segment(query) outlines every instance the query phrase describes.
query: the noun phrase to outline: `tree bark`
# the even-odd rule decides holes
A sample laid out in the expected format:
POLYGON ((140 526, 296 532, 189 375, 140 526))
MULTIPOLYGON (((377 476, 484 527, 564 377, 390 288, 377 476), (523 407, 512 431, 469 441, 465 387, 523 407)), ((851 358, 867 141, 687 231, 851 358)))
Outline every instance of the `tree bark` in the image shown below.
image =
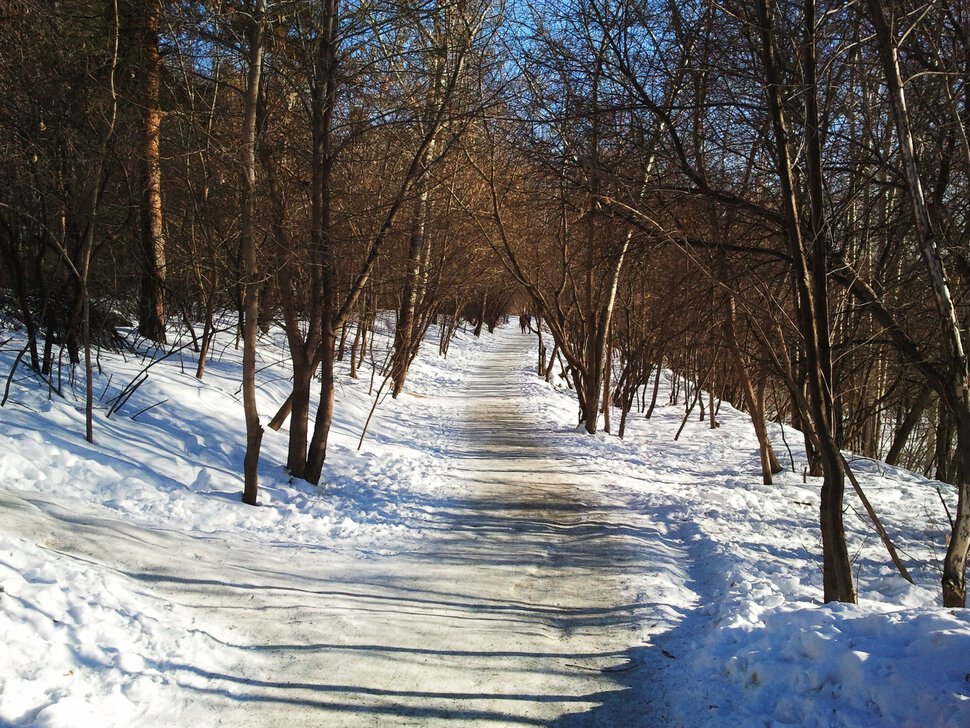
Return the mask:
POLYGON ((645 419, 650 419, 655 409, 658 397, 663 362, 662 358, 657 362, 656 369, 656 373, 652 390, 650 404, 645 414, 645 419))
POLYGON ((429 237, 428 230, 431 186, 428 177, 428 170, 434 158, 440 124, 436 124, 437 112, 443 101, 447 49, 450 38, 450 18, 436 13, 434 19, 433 48, 430 72, 431 83, 425 103, 424 123, 430 135, 421 160, 414 214, 409 239, 409 247, 395 337, 391 368, 392 398, 396 399, 403 390, 409 367, 417 348, 415 326, 418 306, 422 297, 424 287, 421 283, 427 274, 429 237))
MULTIPOLYGON (((423 254, 426 243, 428 207, 430 192, 427 180, 422 177, 416 204, 415 215, 410 233, 407 266, 401 297, 401 305, 396 326, 391 374, 392 384, 392 398, 396 399, 403 390, 414 345, 415 321, 419 300, 420 280, 423 273, 422 268, 423 254)), ((424 161, 424 168, 429 164, 434 147, 433 140, 428 149, 428 155, 424 161)))

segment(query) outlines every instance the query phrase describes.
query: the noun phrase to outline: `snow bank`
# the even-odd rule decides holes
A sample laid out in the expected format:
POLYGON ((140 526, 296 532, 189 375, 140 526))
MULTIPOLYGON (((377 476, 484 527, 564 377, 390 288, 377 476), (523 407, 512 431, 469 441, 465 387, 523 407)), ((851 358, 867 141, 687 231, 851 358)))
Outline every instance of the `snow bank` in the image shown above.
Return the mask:
POLYGON ((131 725, 151 707, 160 688, 171 681, 166 665, 171 662, 211 665, 218 664, 207 638, 192 628, 191 621, 176 605, 162 602, 130 581, 94 563, 60 555, 52 550, 0 535, 0 631, 4 636, 4 655, 0 678, 0 724, 44 727, 101 728, 109 715, 114 725, 131 725))
MULTIPOLYGON (((348 362, 341 362, 336 416, 322 488, 291 480, 280 465, 286 461, 286 427, 280 433, 265 429, 260 469, 259 509, 238 508, 245 441, 239 384, 241 352, 233 347, 233 337, 225 333, 213 347, 214 354, 202 382, 193 377, 195 365, 186 351, 148 369, 148 378, 119 412, 106 419, 111 400, 137 378, 151 360, 102 353, 95 389, 98 394, 94 446, 83 442, 83 382, 65 389, 66 400, 48 399, 46 387, 31 381, 23 366, 0 427, 0 480, 6 488, 92 504, 147 526, 173 526, 191 532, 212 534, 240 532, 265 541, 317 542, 375 550, 391 534, 399 534, 411 514, 402 492, 433 490, 441 485, 434 451, 395 445, 389 434, 401 435, 413 424, 412 419, 394 420, 395 402, 384 395, 361 454, 355 449, 381 379, 373 381, 366 365, 357 381, 346 376, 348 362)), ((264 425, 287 396, 290 371, 283 359, 283 334, 276 329, 260 343, 259 409, 264 425)), ((468 345, 456 345, 446 368, 419 359, 411 377, 411 387, 432 392, 451 388, 473 362, 481 341, 462 334, 468 345)), ((390 339, 386 332, 376 338, 376 362, 381 363, 390 339)), ((13 343, 0 356, 0 372, 10 367, 13 343)))
POLYGON ((602 434, 592 437, 575 434, 576 408, 573 395, 561 385, 553 387, 533 376, 529 384, 533 406, 550 426, 570 437, 580 456, 611 471, 616 482, 631 487, 630 508, 664 513, 692 553, 689 582, 698 602, 675 629, 653 641, 670 655, 663 672, 671 726, 970 726, 970 611, 938 608, 941 561, 945 548, 947 518, 936 491, 939 486, 954 511, 954 488, 868 459, 849 458, 862 486, 889 531, 916 583, 912 586, 897 574, 855 495, 847 490, 846 526, 860 594, 860 605, 823 605, 818 523, 820 479, 801 480, 805 459, 801 433, 773 426, 772 439, 780 458, 788 460, 784 442, 790 446, 795 470, 778 475, 773 486, 762 485, 757 444, 748 416, 722 403, 716 430, 692 414, 678 443, 672 439, 684 416, 684 405, 670 405, 670 372, 663 377, 657 409, 650 421, 631 413, 625 442, 602 434))

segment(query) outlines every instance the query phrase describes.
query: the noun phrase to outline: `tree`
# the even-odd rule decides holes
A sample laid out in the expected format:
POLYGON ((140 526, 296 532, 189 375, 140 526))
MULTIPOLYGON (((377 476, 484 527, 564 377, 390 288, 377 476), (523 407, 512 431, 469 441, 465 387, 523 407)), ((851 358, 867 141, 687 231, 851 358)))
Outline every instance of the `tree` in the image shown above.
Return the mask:
POLYGON ((164 297, 166 267, 161 186, 161 123, 163 115, 160 105, 162 66, 159 41, 162 0, 128 1, 130 16, 128 26, 129 59, 136 85, 134 97, 141 116, 141 157, 139 166, 141 247, 142 266, 138 308, 140 333, 152 341, 162 344, 166 342, 166 319, 164 297))
POLYGON ((246 428, 246 450, 244 460, 244 484, 243 501, 250 505, 257 505, 259 455, 263 432, 257 408, 255 378, 259 308, 259 281, 261 274, 258 262, 255 228, 257 144, 257 131, 256 120, 263 72, 264 30, 267 0, 248 0, 241 9, 245 14, 246 66, 247 70, 243 109, 243 120, 241 136, 240 256, 243 266, 243 338, 242 387, 246 428))
POLYGON ((939 387, 941 396, 956 424, 957 435, 959 500, 944 565, 942 582, 944 605, 951 607, 966 607, 966 573, 967 554, 970 547, 970 369, 962 337, 960 320, 951 294, 949 280, 924 194, 899 62, 897 41, 882 6, 875 0, 868 0, 867 5, 870 19, 876 31, 876 41, 885 79, 890 108, 899 143, 904 178, 913 208, 916 238, 929 281, 944 345, 945 362, 939 387))
POLYGON ((825 246, 824 215, 816 186, 821 187, 817 113, 813 98, 817 90, 813 82, 815 9, 813 0, 806 0, 804 22, 806 29, 806 75, 804 92, 806 100, 805 113, 810 174, 811 246, 806 243, 802 223, 804 217, 796 183, 790 147, 790 133, 783 97, 784 90, 780 75, 771 0, 758 0, 757 9, 762 46, 761 50, 766 79, 766 92, 774 139, 784 221, 784 235, 793 267, 799 332, 802 338, 807 377, 807 415, 821 460, 823 479, 820 518, 823 543, 823 576, 825 600, 854 602, 856 598, 842 518, 844 486, 844 473, 840 451, 833 435, 833 386, 829 345, 829 323, 827 313, 827 251, 825 246))

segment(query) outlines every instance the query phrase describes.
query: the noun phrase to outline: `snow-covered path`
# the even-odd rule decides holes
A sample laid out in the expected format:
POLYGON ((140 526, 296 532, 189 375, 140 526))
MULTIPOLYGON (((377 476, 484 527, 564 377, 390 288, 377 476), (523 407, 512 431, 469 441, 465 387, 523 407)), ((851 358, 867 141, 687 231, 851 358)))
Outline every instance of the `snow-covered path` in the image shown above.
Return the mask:
MULTIPOLYGON (((228 333, 200 382, 181 358, 162 359, 122 411, 109 418, 106 407, 142 374, 147 358, 103 354, 95 444, 83 442, 83 399, 76 390, 56 399, 28 373, 17 380, 0 422, 0 725, 22 728, 206 728, 219 725, 278 726, 526 725, 732 728, 767 725, 844 728, 970 726, 970 611, 938 608, 938 565, 947 527, 941 496, 956 502, 952 487, 852 455, 853 466, 918 583, 910 585, 895 573, 864 515, 850 496, 846 524, 862 599, 859 605, 822 604, 817 524, 819 480, 800 475, 806 459, 795 432, 771 425, 792 467, 767 486, 761 482, 751 418, 721 401, 716 427, 686 414, 674 395, 677 376, 665 371, 653 417, 630 416, 625 439, 575 432, 575 396, 535 376, 536 339, 507 328, 486 337, 459 336, 447 361, 427 354, 416 362, 406 395, 379 407, 360 452, 356 449, 393 321, 383 321, 367 378, 342 377, 324 485, 290 482, 283 469, 287 432, 264 435, 259 509, 239 503, 244 428, 238 396, 239 356, 228 333)), ((285 397, 289 375, 282 333, 274 330, 261 343, 260 410, 265 419, 285 397)), ((0 349, 0 368, 10 365, 20 345, 0 349)))
POLYGON ((527 341, 507 334, 460 389, 426 398, 427 436, 440 454, 444 477, 461 479, 463 486, 416 505, 422 538, 401 540, 397 552, 360 552, 202 537, 173 530, 135 527, 112 517, 74 512, 39 495, 0 493, 2 509, 16 513, 19 535, 73 558, 106 564, 138 588, 169 601, 185 614, 222 662, 183 660, 153 666, 167 677, 134 720, 143 725, 231 725, 241 721, 260 726, 432 725, 447 721, 460 725, 651 725, 650 671, 656 669, 654 650, 644 648, 644 628, 669 629, 670 614, 642 589, 645 565, 676 564, 684 552, 645 516, 632 511, 602 483, 603 473, 572 459, 552 440, 543 440, 524 407, 521 383, 516 378, 527 341))

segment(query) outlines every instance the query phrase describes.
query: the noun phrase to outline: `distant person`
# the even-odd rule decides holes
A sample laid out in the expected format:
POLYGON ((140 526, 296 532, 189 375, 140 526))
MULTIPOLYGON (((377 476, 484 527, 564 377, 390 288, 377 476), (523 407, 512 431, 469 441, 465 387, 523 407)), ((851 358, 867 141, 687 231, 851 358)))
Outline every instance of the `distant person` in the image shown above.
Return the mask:
POLYGON ((519 322, 521 333, 525 334, 528 328, 531 332, 531 326, 529 322, 529 316, 523 314, 519 316, 519 322))

